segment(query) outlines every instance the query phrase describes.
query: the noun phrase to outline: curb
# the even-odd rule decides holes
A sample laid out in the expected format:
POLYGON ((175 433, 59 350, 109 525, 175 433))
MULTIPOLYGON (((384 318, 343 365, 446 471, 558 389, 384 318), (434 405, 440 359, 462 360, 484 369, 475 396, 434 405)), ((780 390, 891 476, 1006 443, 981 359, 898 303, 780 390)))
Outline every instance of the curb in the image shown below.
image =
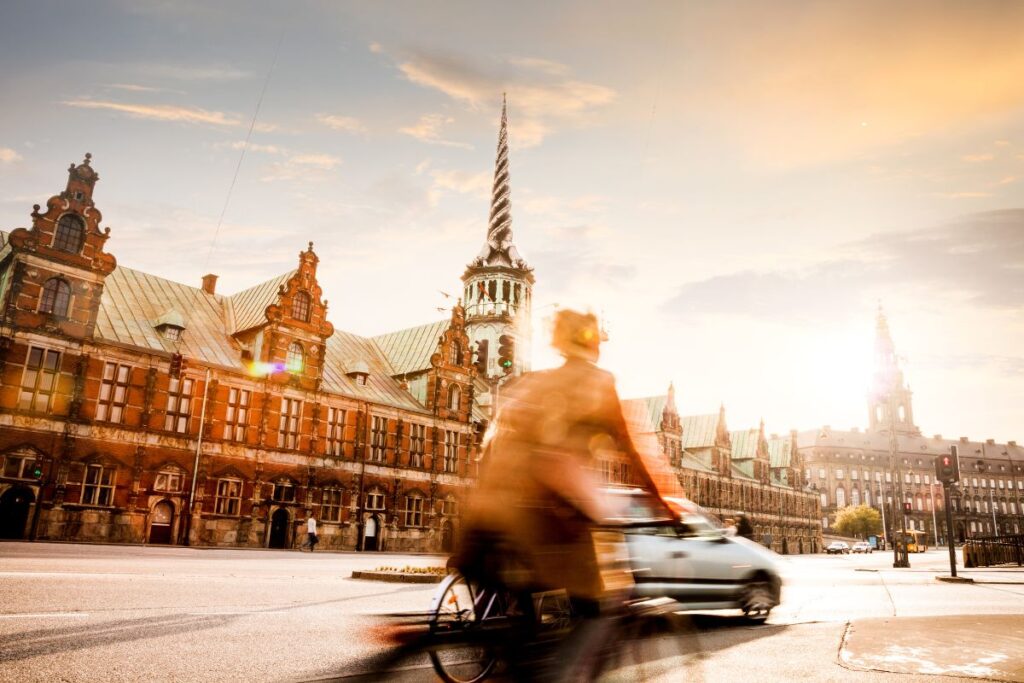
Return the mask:
POLYGON ((935 577, 937 581, 951 583, 973 583, 975 582, 973 578, 964 577, 958 576, 957 577, 942 575, 940 575, 935 577))
POLYGON ((428 584, 439 583, 445 578, 443 575, 429 574, 418 574, 391 572, 365 571, 353 571, 351 575, 353 579, 373 580, 387 582, 392 582, 418 584, 428 584))

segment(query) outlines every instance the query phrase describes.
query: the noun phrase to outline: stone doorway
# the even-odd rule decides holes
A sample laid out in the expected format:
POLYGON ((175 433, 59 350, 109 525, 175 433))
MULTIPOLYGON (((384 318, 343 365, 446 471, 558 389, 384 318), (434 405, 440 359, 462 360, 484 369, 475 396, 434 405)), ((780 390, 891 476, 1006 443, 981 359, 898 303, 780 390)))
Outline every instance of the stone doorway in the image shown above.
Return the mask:
POLYGON ((379 547, 379 533, 380 529, 378 520, 375 516, 371 516, 366 521, 364 529, 363 550, 370 551, 376 551, 379 547))
POLYGON ((289 547, 290 517, 287 510, 283 508, 279 508, 272 513, 268 546, 269 548, 283 549, 289 547))
POLYGON ((171 542, 174 517, 174 511, 173 504, 169 501, 165 500, 158 503, 154 508, 151 514, 151 522, 149 540, 149 544, 170 544, 171 542))
POLYGON ((28 488, 16 487, 7 490, 0 498, 0 538, 11 539, 21 539, 25 537, 30 508, 35 499, 33 492, 28 488))

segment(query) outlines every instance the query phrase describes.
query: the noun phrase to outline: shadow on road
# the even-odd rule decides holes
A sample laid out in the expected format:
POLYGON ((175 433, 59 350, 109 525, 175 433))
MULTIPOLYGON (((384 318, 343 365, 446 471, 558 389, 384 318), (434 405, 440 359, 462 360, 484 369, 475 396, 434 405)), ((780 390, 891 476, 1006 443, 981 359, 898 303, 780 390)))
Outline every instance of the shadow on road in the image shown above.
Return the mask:
MULTIPOLYGON (((208 614, 173 614, 107 621, 76 626, 60 626, 4 635, 0 643, 0 662, 24 660, 43 655, 49 655, 120 643, 177 635, 182 633, 213 629, 226 626, 246 616, 295 610, 393 594, 392 590, 377 593, 357 595, 328 600, 294 603, 229 614, 216 613, 208 614)), ((224 607, 212 609, 231 609, 224 607)))
MULTIPOLYGON (((764 637, 778 634, 787 629, 787 625, 757 624, 743 617, 703 614, 676 614, 646 622, 642 628, 617 637, 601 680, 618 681, 635 681, 666 676, 682 676, 689 680, 703 680, 703 661, 715 652, 764 637)), ((378 652, 350 664, 345 671, 312 673, 297 680, 322 682, 367 683, 374 681, 437 681, 427 655, 430 648, 430 637, 414 637, 401 644, 378 652)), ((489 680, 498 682, 520 680, 521 676, 512 676, 500 669, 489 680)), ((382 623, 377 634, 385 634, 390 626, 382 623)))

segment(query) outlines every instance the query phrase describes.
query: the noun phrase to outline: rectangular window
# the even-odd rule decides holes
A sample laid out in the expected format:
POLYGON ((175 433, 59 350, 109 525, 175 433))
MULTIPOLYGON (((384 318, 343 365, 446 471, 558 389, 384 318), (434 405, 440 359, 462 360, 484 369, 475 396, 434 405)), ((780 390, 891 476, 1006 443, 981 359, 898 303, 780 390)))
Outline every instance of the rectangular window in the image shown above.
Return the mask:
POLYGON ((286 449, 294 449, 298 447, 299 439, 299 421, 301 413, 302 401, 297 399, 283 398, 279 420, 279 432, 278 447, 286 449))
POLYGON ((235 516, 239 514, 242 488, 242 481, 235 479, 219 479, 217 485, 215 504, 215 513, 221 515, 230 515, 235 516))
POLYGON ((921 475, 919 474, 915 474, 914 477, 914 483, 916 484, 920 484, 921 482, 921 475))
POLYGON ((451 498, 447 498, 442 501, 442 507, 441 511, 443 515, 450 516, 455 516, 457 512, 457 501, 451 498))
POLYGON ((882 478, 882 473, 880 472, 876 472, 875 474, 875 478, 876 482, 881 482, 882 478))
POLYGON ((245 443, 246 435, 251 395, 251 391, 235 388, 229 388, 225 425, 224 438, 233 441, 245 443))
POLYGON ((854 480, 858 480, 859 478, 859 473, 857 470, 853 469, 851 471, 851 479, 854 480))
POLYGON ((930 476, 928 475, 924 475, 924 483, 927 485, 931 484, 930 483, 930 476))
POLYGON ((406 496, 405 526, 422 526, 423 512, 423 496, 414 495, 412 496, 406 496))
POLYGON ((844 473, 842 469, 836 469, 835 472, 835 478, 838 479, 843 479, 844 477, 844 473))
POLYGON ((818 474, 818 478, 822 480, 826 479, 826 472, 825 468, 819 468, 818 474))
POLYGON ((116 468, 103 466, 95 464, 87 465, 82 489, 81 504, 96 506, 111 506, 113 502, 114 487, 116 478, 116 468))
POLYGON ((344 430, 346 415, 346 411, 342 409, 333 407, 328 407, 327 434, 327 446, 326 451, 327 455, 338 456, 343 456, 344 430))
POLYGON ((890 472, 886 472, 885 475, 885 480, 888 484, 892 482, 892 473, 890 472))
POLYGON ((910 484, 911 482, 911 477, 910 473, 905 473, 904 476, 904 483, 906 484, 910 484))
POLYGON ((993 479, 989 479, 989 484, 990 488, 995 488, 995 480, 993 479))
POLYGON ((29 352, 21 385, 18 408, 22 410, 29 410, 41 412, 49 411, 51 406, 51 398, 56 389, 60 360, 60 353, 56 351, 43 349, 38 347, 31 347, 29 352))
POLYGON ((980 484, 981 488, 987 488, 987 484, 985 479, 983 477, 980 484))
POLYGON ((179 470, 162 470, 157 475, 154 484, 154 490, 168 492, 179 492, 182 490, 183 476, 179 470))
POLYGON ((426 426, 421 424, 410 424, 410 467, 422 468, 424 463, 426 436, 426 426))
POLYGON ((321 520, 325 522, 339 522, 341 518, 342 500, 342 491, 339 489, 328 489, 323 492, 321 511, 321 520))
POLYGON ((3 474, 4 478, 25 479, 35 478, 32 476, 35 458, 24 457, 13 455, 8 455, 5 459, 3 474))
POLYGON ((272 497, 275 502, 294 502, 295 498, 295 486, 291 482, 285 481, 278 482, 275 482, 272 497))
POLYGON ((382 510, 384 509, 384 494, 378 491, 371 491, 366 493, 365 509, 373 511, 382 510))
POLYGON ((386 454, 386 446, 387 418, 373 415, 371 429, 371 460, 375 462, 384 462, 386 454))
POLYGON ((187 433, 188 431, 191 408, 193 385, 193 380, 188 378, 171 378, 168 393, 168 400, 165 418, 165 430, 180 433, 187 433))
POLYGON ((445 430, 444 456, 443 465, 443 471, 447 473, 454 473, 457 471, 458 459, 458 433, 454 431, 445 430))
POLYGON ((124 408, 127 402, 131 368, 130 366, 108 362, 104 367, 96 413, 96 420, 121 423, 123 419, 124 408))

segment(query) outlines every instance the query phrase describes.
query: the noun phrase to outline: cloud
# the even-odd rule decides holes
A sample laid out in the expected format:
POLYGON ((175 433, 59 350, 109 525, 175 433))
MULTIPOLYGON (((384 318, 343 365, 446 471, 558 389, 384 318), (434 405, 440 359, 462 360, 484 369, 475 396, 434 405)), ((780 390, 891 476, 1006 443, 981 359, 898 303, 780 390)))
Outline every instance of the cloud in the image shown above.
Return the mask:
POLYGON ((165 92, 164 88, 155 87, 124 83, 115 83, 111 84, 107 84, 105 87, 109 89, 114 89, 135 92, 165 92))
POLYGON ((316 115, 316 120, 326 126, 334 130, 364 134, 368 132, 366 126, 360 121, 354 117, 326 114, 321 113, 316 115))
POLYGON ((473 149, 469 144, 448 140, 441 137, 441 131, 444 126, 453 122, 453 118, 438 114, 428 114, 420 117, 416 124, 400 128, 399 132, 408 135, 428 144, 434 144, 469 149, 473 149))
POLYGON ((23 157, 18 152, 10 148, 4 147, 0 147, 0 163, 11 163, 23 160, 23 157))
POLYGON ((490 195, 492 187, 492 175, 486 171, 473 173, 457 170, 432 170, 431 174, 435 188, 453 191, 461 194, 470 193, 485 197, 490 195))
POLYGON ((179 65, 148 63, 144 63, 133 67, 136 72, 146 74, 156 78, 164 78, 183 81, 226 81, 246 79, 252 77, 251 73, 227 65, 179 65))
POLYGON ((596 109, 614 101, 616 94, 612 88, 572 78, 569 66, 541 58, 521 57, 483 63, 446 55, 420 52, 401 57, 397 68, 410 82, 436 90, 473 109, 493 107, 499 92, 507 92, 510 108, 514 113, 510 121, 510 142, 517 147, 530 147, 538 144, 560 124, 581 125, 596 109))
POLYGON ((976 163, 994 160, 995 156, 993 153, 977 153, 975 154, 970 154, 962 156, 962 160, 969 163, 976 163))
POLYGON ((216 145, 219 147, 227 147, 231 149, 238 150, 245 148, 250 152, 261 153, 273 155, 287 154, 286 148, 275 145, 264 145, 250 142, 247 146, 245 142, 240 140, 229 143, 216 145))
POLYGON ((332 155, 321 153, 303 153, 290 155, 285 161, 272 163, 269 170, 260 180, 267 182, 300 179, 304 181, 320 181, 326 179, 334 169, 341 165, 341 159, 332 155))
POLYGON ((216 111, 210 111, 193 107, 170 105, 148 105, 83 99, 62 101, 62 105, 79 108, 108 110, 126 114, 135 118, 196 124, 205 124, 221 126, 236 126, 241 125, 241 121, 222 112, 216 111))
POLYGON ((949 225, 922 230, 881 234, 834 249, 836 256, 806 269, 746 271, 725 274, 681 285, 664 305, 665 311, 680 315, 692 313, 722 313, 768 319, 787 317, 824 319, 854 307, 864 299, 887 292, 899 291, 919 294, 922 301, 934 301, 940 296, 974 306, 1024 311, 1024 209, 1013 209, 969 214, 949 225))
POLYGON ((957 192, 943 193, 935 193, 935 196, 957 199, 966 199, 985 198, 993 196, 991 192, 979 191, 955 191, 957 192))

